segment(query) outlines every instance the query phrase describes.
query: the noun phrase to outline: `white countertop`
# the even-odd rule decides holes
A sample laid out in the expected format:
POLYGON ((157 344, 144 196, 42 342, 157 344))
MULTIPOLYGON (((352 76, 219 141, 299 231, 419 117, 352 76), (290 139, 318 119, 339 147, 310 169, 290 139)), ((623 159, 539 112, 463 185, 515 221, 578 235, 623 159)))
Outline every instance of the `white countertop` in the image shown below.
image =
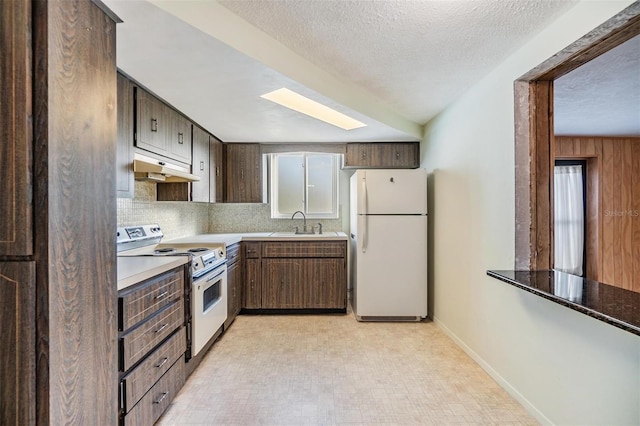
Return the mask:
POLYGON ((118 291, 126 288, 179 266, 186 264, 188 260, 187 256, 123 256, 117 258, 117 269, 118 291))
POLYGON ((163 244, 224 244, 228 246, 232 245, 241 241, 261 241, 266 240, 289 241, 315 241, 338 240, 348 240, 347 235, 343 232, 328 231, 323 234, 307 235, 301 234, 295 235, 292 233, 287 234, 283 232, 264 232, 242 233, 203 234, 163 241, 163 244))

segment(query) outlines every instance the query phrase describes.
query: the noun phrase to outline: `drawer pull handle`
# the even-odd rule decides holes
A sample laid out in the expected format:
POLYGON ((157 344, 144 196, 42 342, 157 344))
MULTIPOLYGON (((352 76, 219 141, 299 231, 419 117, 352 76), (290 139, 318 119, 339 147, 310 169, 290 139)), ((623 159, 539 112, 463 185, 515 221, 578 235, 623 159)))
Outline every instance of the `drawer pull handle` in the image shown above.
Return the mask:
POLYGON ((159 299, 163 298, 168 295, 168 291, 165 291, 159 294, 155 297, 156 300, 159 299))
POLYGON ((169 393, 167 392, 163 392, 159 399, 153 402, 155 404, 159 404, 167 397, 169 393))
POLYGON ((168 362, 168 357, 164 357, 162 361, 157 365, 156 366, 157 368, 161 368, 162 366, 168 362))
POLYGON ((151 121, 151 131, 153 132, 157 132, 158 130, 158 120, 154 118, 152 118, 151 121))
POLYGON ((166 324, 163 324, 160 328, 155 331, 155 333, 158 333, 165 329, 168 325, 168 323, 164 323, 166 324))

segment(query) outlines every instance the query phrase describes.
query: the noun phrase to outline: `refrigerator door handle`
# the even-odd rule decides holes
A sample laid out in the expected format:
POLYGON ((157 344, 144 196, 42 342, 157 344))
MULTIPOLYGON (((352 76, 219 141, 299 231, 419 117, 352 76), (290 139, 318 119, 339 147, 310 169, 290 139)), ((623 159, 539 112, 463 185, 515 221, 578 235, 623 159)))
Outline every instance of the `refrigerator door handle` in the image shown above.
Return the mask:
POLYGON ((363 218, 364 224, 363 222, 362 241, 362 252, 366 254, 367 242, 367 227, 368 223, 367 210, 367 205, 368 201, 367 196, 367 190, 366 179, 363 179, 362 183, 363 201, 363 218))

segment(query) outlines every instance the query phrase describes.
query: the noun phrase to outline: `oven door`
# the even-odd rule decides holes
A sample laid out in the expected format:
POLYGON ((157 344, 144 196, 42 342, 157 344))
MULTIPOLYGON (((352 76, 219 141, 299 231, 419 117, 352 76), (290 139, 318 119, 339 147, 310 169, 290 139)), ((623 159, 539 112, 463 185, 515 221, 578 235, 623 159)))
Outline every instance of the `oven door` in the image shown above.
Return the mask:
POLYGON ((224 323, 227 317, 227 269, 226 265, 222 265, 211 272, 195 280, 192 285, 191 309, 192 315, 191 323, 192 331, 191 330, 192 339, 191 357, 195 356, 206 344, 216 332, 224 323))

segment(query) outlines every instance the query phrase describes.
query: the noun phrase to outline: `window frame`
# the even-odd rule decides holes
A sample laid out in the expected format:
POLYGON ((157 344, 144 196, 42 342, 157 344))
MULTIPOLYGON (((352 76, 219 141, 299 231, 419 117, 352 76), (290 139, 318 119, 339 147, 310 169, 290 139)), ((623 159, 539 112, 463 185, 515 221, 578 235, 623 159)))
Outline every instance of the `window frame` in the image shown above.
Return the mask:
POLYGON ((301 210, 305 215, 307 219, 339 219, 340 208, 339 204, 340 186, 340 179, 339 174, 342 154, 322 152, 312 152, 303 151, 299 152, 273 153, 269 154, 270 168, 269 174, 270 178, 270 189, 271 219, 290 219, 293 212, 290 213, 280 212, 278 207, 278 193, 279 189, 278 178, 278 157, 283 156, 303 156, 304 166, 304 180, 303 184, 304 192, 304 198, 301 210), (332 193, 332 212, 328 213, 308 213, 309 200, 308 191, 308 158, 319 155, 332 157, 333 178, 332 193))

